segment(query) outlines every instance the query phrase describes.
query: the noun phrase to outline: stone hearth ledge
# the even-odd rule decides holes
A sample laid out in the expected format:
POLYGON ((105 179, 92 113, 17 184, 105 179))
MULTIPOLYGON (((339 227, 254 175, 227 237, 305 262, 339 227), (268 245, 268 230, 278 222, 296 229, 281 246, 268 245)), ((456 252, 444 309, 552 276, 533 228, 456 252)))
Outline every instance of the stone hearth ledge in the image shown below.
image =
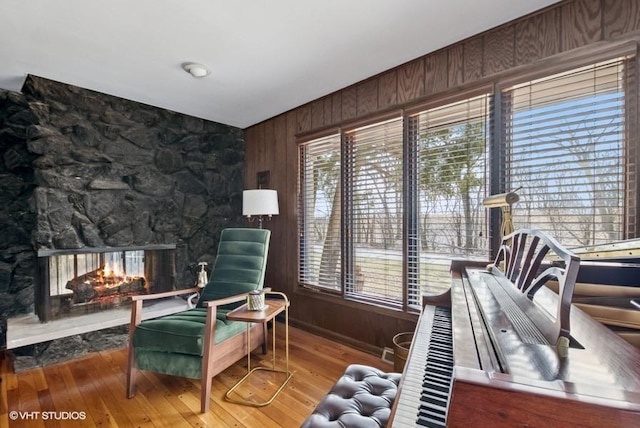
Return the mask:
MULTIPOLYGON (((13 349, 61 338, 123 325, 130 323, 131 315, 130 307, 116 308, 89 314, 69 317, 42 323, 34 313, 7 319, 7 349, 13 349)), ((143 319, 149 319, 174 313, 187 309, 187 302, 182 298, 170 298, 144 306, 143 319)))

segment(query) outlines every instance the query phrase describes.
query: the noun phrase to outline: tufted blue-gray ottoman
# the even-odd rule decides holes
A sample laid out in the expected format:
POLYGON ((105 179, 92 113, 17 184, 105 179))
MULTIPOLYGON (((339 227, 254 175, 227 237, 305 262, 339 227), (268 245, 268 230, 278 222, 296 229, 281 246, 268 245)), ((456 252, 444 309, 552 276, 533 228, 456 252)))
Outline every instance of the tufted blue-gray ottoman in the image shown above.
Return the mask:
POLYGON ((401 373, 386 373, 372 367, 354 364, 348 367, 343 375, 335 384, 330 391, 317 406, 314 411, 302 424, 302 428, 310 428, 349 427, 356 428, 385 427, 388 421, 401 376, 401 373))

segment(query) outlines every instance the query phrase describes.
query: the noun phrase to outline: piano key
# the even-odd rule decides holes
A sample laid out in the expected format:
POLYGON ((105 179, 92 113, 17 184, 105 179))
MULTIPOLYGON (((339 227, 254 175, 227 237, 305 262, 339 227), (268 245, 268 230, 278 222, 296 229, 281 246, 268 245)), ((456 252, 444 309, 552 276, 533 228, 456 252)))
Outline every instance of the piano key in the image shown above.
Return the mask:
POLYGON ((426 418, 419 417, 417 421, 417 423, 421 425, 429 428, 433 428, 446 427, 446 423, 442 422, 442 423, 437 422, 437 421, 425 419, 426 418))
POLYGON ((448 393, 449 391, 448 385, 432 382, 425 382, 423 385, 424 389, 427 391, 433 390, 445 393, 448 393))
POLYGON ((446 409, 448 399, 448 395, 444 396, 433 394, 426 394, 422 394, 421 402, 424 405, 431 405, 442 409, 446 409))
POLYGON ((428 419, 436 419, 446 420, 446 414, 447 410, 446 406, 443 406, 435 404, 426 403, 421 405, 418 412, 417 411, 417 416, 421 416, 428 419))
POLYGON ((446 416, 444 412, 440 411, 431 411, 427 409, 421 409, 421 411, 416 422, 421 425, 431 427, 442 427, 446 426, 446 416))

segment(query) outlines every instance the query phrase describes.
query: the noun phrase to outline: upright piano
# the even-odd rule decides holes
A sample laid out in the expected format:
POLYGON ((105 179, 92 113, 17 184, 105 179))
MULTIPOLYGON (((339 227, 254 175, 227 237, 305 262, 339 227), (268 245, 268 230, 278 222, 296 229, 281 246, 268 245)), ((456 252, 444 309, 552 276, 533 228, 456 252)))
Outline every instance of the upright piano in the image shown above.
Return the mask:
POLYGON ((559 427, 565 426, 622 427, 640 427, 640 350, 572 302, 581 259, 548 236, 536 230, 520 230, 506 237, 495 261, 491 264, 455 262, 451 267, 452 282, 450 290, 439 296, 423 296, 423 305, 389 422, 390 427, 496 426, 559 427))

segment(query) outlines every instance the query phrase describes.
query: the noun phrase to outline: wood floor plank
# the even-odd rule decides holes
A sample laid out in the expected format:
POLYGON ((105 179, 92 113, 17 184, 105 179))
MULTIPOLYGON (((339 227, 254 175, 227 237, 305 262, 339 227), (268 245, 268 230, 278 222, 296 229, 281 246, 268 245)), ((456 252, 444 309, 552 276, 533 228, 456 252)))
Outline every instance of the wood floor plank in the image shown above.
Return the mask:
POLYGON ((36 369, 25 373, 24 376, 19 376, 17 380, 17 388, 12 391, 9 395, 9 411, 18 412, 16 418, 12 418, 11 427, 45 427, 44 422, 39 416, 41 410, 39 398, 35 387, 34 376, 34 372, 40 369, 36 369))
MULTIPOLYGON (((138 390, 142 393, 139 395, 144 410, 149 416, 154 425, 158 427, 173 427, 187 424, 186 420, 167 398, 168 391, 162 387, 162 383, 158 382, 154 385, 141 375, 138 384, 138 390)), ((127 354, 121 353, 110 353, 108 354, 117 369, 126 369, 126 362, 127 354)), ((126 372, 122 371, 122 375, 125 376, 126 372)), ((140 372, 143 374, 148 372, 140 372)))
POLYGON ((75 384, 68 385, 65 381, 65 375, 63 372, 68 371, 68 366, 57 364, 52 366, 42 369, 43 376, 46 380, 47 388, 41 391, 39 395, 42 411, 48 414, 42 416, 46 426, 63 426, 67 423, 73 422, 74 425, 85 427, 95 427, 93 420, 90 416, 85 413, 81 413, 86 406, 82 397, 79 393, 75 384))
MULTIPOLYGON (((66 427, 61 421, 25 420, 9 421, 9 411, 77 411, 86 413, 86 419, 73 425, 81 427, 209 427, 295 427, 301 425, 349 364, 356 363, 373 366, 385 371, 392 371, 392 366, 369 354, 292 327, 289 332, 290 346, 289 370, 294 373, 292 379, 271 404, 263 407, 253 407, 229 402, 224 395, 247 371, 246 357, 213 378, 209 413, 200 414, 200 381, 147 372, 139 372, 136 394, 131 400, 125 397, 127 349, 119 349, 92 353, 82 358, 39 369, 13 373, 8 357, 0 358, 1 396, 5 403, 0 406, 0 426, 21 427, 66 427)), ((265 402, 285 375, 260 372, 239 389, 241 396, 265 402)), ((276 362, 278 370, 285 368, 284 329, 278 324, 276 331, 276 362)), ((273 362, 270 346, 267 356, 258 351, 252 353, 252 367, 259 365, 270 367, 273 362)))
POLYGON ((3 422, 7 422, 8 427, 8 402, 7 393, 9 382, 10 377, 16 380, 16 375, 11 373, 11 362, 6 353, 0 353, 0 381, 2 384, 0 390, 0 422, 2 422, 1 426, 5 426, 3 422))
MULTIPOLYGON (((38 391, 38 395, 40 403, 40 405, 44 412, 51 412, 55 407, 52 397, 48 389, 44 390, 38 391)), ((41 416, 47 428, 54 428, 61 427, 62 422, 55 417, 49 417, 48 415, 45 421, 44 416, 41 416)))
POLYGON ((69 361, 69 368, 75 379, 75 383, 78 387, 80 393, 83 397, 87 407, 93 411, 87 413, 87 417, 90 417, 97 426, 112 426, 113 416, 103 401, 100 392, 92 381, 92 376, 89 371, 90 370, 89 359, 69 361))
POLYGON ((104 402, 115 419, 117 425, 122 427, 135 426, 153 427, 153 424, 137 403, 139 399, 135 397, 130 400, 124 399, 125 393, 123 380, 118 375, 118 373, 114 373, 109 364, 109 359, 104 357, 109 354, 100 353, 95 355, 95 358, 90 359, 96 373, 92 380, 102 395, 104 402))

